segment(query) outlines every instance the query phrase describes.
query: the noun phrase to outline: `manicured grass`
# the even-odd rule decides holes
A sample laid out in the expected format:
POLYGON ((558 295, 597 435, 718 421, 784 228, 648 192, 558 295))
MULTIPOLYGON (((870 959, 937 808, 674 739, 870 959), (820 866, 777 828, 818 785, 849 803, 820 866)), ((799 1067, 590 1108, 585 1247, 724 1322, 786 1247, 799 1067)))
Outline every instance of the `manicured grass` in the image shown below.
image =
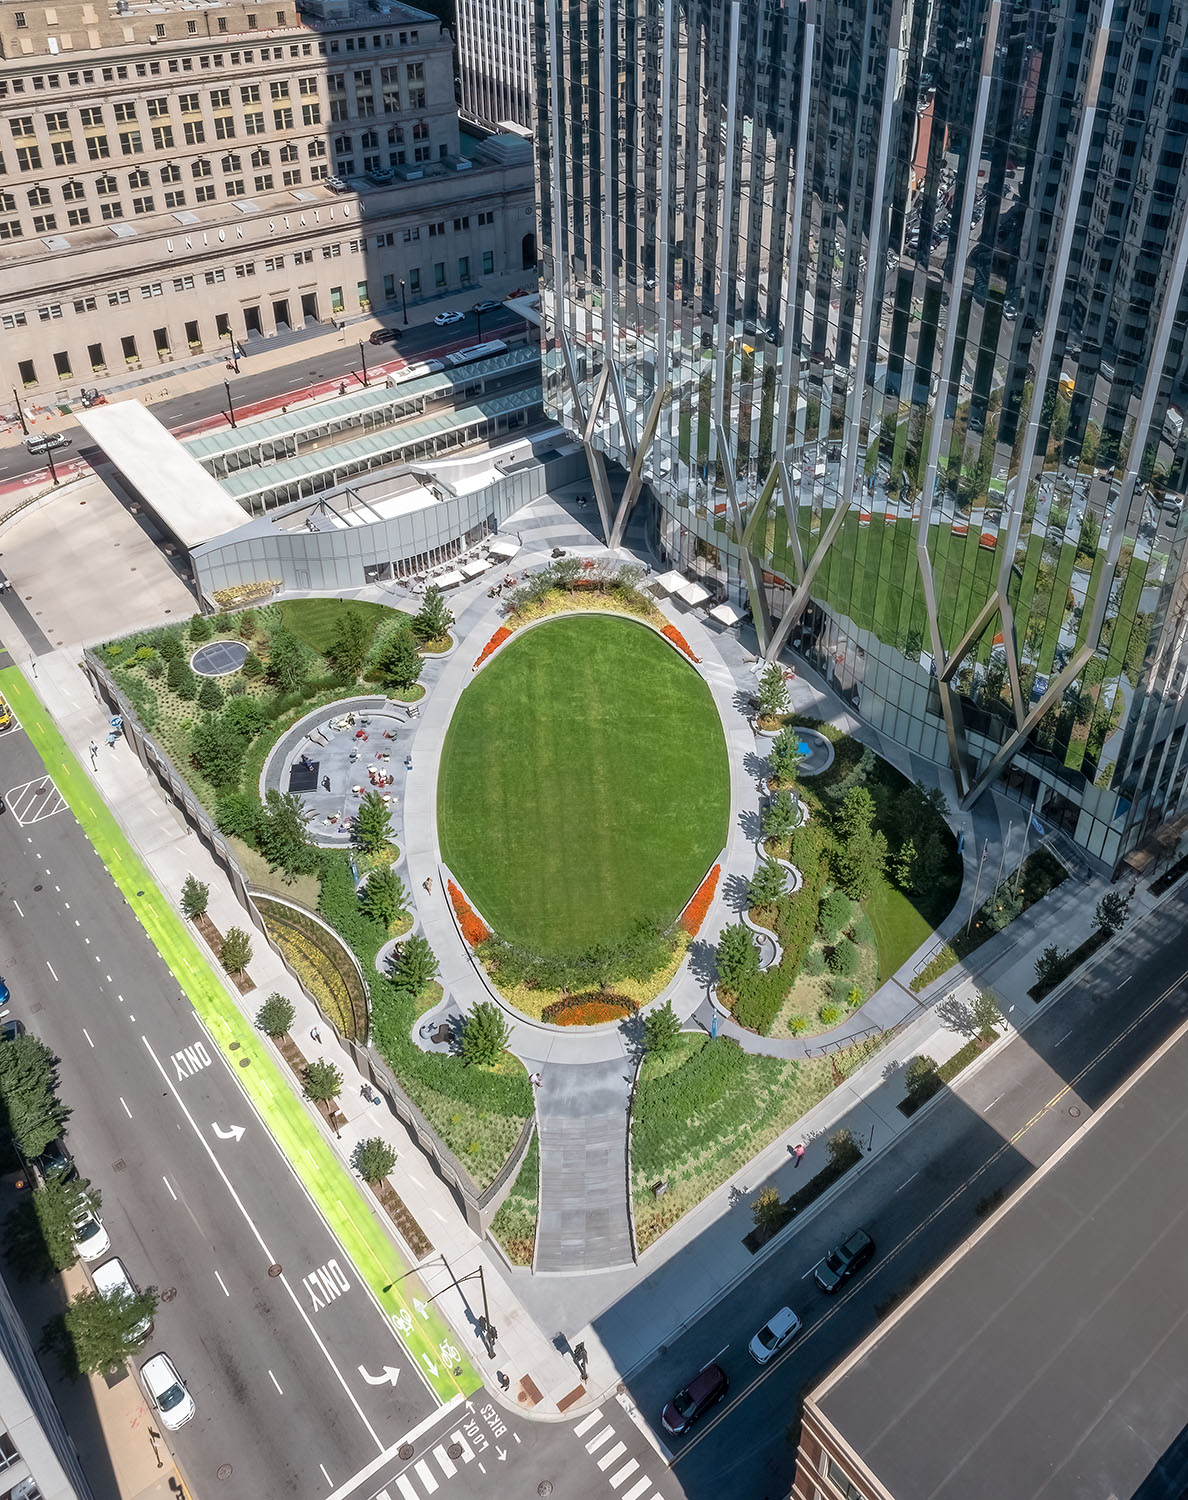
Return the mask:
POLYGON ((879 960, 879 983, 886 982, 911 955, 932 936, 933 928, 907 895, 887 881, 880 881, 865 905, 866 912, 875 930, 879 960))
POLYGON ((306 645, 323 656, 333 644, 339 620, 349 614, 358 614, 369 627, 369 637, 383 620, 391 618, 393 613, 386 605, 374 602, 333 598, 318 598, 285 601, 280 606, 281 618, 286 629, 306 645))
POLYGON ((574 952, 622 939, 641 916, 666 924, 675 920, 725 843, 729 808, 728 766, 723 729, 707 685, 668 643, 644 626, 613 616, 580 616, 553 620, 512 639, 462 694, 445 740, 438 793, 438 820, 443 857, 482 916, 501 936, 539 952, 574 952))
POLYGON ((237 1079, 361 1276, 367 1280, 384 1313, 394 1318, 407 1311, 412 1327, 404 1342, 441 1400, 480 1389, 482 1381, 465 1356, 447 1365, 440 1361, 439 1344, 453 1334, 436 1309, 430 1308, 428 1318, 414 1317, 413 1301, 423 1289, 386 1233, 378 1225, 354 1181, 282 1073, 262 1036, 249 1024, 185 923, 161 892, 18 668, 0 669, 0 687, 82 829, 133 912, 216 1043, 224 1051, 237 1079))

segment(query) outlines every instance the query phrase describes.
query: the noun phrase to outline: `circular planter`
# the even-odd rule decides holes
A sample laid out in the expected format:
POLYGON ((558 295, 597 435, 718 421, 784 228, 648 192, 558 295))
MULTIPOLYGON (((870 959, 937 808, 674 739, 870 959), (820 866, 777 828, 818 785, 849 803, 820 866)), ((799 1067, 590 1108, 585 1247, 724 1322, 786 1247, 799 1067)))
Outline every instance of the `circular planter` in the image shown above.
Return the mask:
POLYGON ((190 665, 195 674, 204 678, 216 678, 228 675, 240 669, 247 657, 250 648, 243 642, 231 639, 222 639, 204 644, 195 651, 190 660, 190 665))

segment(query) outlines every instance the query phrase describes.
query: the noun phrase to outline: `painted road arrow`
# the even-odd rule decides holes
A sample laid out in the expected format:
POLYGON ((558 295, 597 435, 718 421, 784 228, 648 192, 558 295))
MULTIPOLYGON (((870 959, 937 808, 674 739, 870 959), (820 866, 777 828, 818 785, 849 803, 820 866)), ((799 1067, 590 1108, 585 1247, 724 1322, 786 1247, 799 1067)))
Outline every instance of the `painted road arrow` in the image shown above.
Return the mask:
POLYGON ((438 1366, 431 1359, 427 1353, 422 1352, 421 1357, 432 1376, 436 1377, 439 1373, 438 1366))
POLYGON ((212 1129, 218 1138, 225 1140, 232 1139, 239 1141, 245 1133, 245 1127, 237 1126, 233 1126, 227 1130, 222 1129, 216 1122, 212 1122, 212 1129))
POLYGON ((359 1373, 369 1385, 378 1386, 388 1384, 394 1388, 401 1372, 397 1367, 385 1366, 381 1375, 377 1376, 372 1375, 366 1368, 360 1365, 359 1373))
POLYGON ((418 1299, 414 1298, 414 1307, 417 1313, 424 1319, 428 1319, 429 1316, 428 1307, 418 1299))
POLYGON ((499 1461, 506 1461, 507 1457, 507 1451, 496 1447, 496 1453, 499 1461))

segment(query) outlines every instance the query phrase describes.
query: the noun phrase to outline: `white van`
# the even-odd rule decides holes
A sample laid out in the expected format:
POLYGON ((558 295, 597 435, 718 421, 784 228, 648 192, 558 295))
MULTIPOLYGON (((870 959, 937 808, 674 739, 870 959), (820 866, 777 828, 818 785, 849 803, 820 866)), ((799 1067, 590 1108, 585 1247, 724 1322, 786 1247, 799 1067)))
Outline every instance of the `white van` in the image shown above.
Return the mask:
MULTIPOLYGON (((91 1274, 95 1290, 105 1298, 116 1300, 123 1298, 133 1299, 138 1296, 137 1290, 121 1260, 116 1256, 95 1268, 91 1274)), ((133 1330, 138 1339, 147 1338, 153 1327, 151 1318, 146 1318, 133 1330)))

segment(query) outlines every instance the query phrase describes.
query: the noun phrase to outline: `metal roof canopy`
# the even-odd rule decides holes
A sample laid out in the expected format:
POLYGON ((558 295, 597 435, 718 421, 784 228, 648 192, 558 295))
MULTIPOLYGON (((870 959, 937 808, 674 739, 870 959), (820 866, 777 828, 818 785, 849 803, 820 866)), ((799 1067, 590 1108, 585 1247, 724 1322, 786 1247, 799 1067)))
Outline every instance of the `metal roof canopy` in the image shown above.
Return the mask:
POLYGON ((78 423, 120 473, 128 485, 176 541, 187 550, 242 526, 247 518, 243 509, 226 491, 139 401, 131 399, 83 411, 77 417, 78 423))
MULTIPOLYGON (((396 455, 404 448, 539 404, 542 399, 542 387, 537 387, 486 399, 475 405, 425 416, 399 426, 370 432, 343 444, 252 468, 238 470, 220 481, 208 480, 243 503, 281 487, 342 470, 373 458, 399 461, 396 455)), ((240 511, 239 524, 245 519, 240 511)))
POLYGON ((515 348, 490 359, 403 381, 397 378, 389 388, 380 377, 375 384, 338 397, 257 420, 242 421, 236 429, 226 427, 188 440, 184 446, 197 460, 207 461, 337 424, 348 424, 373 412, 423 396, 430 396, 463 387, 477 378, 492 378, 539 362, 537 348, 515 348))

